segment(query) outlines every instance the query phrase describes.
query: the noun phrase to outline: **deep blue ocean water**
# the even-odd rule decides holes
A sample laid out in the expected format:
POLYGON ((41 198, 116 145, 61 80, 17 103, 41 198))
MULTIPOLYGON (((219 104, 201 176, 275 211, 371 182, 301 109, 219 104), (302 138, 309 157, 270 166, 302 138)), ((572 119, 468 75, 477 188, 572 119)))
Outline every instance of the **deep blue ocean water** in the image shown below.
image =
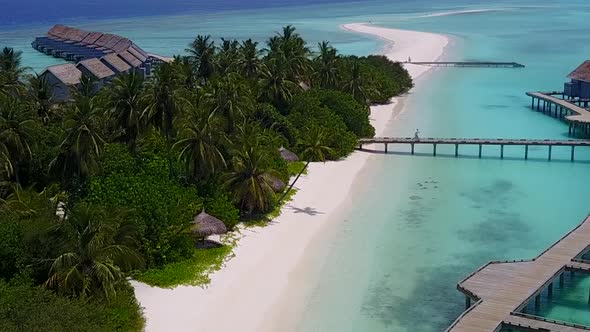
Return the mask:
MULTIPOLYGON (((320 268, 321 278, 312 286, 297 331, 361 331, 436 332, 449 325, 463 310, 463 296, 456 291, 456 282, 488 260, 532 258, 583 219, 588 212, 590 153, 578 151, 580 162, 569 163, 569 150, 554 149, 552 163, 545 162, 547 150, 531 147, 529 161, 522 160, 522 148, 505 148, 506 159, 498 160, 499 150, 492 147, 483 149, 485 158, 453 157, 452 147, 439 149, 439 153, 450 155, 432 158, 427 147, 417 156, 391 154, 377 158, 368 165, 367 176, 355 195, 356 205, 348 208, 343 221, 335 226, 326 261, 320 268)), ((463 137, 566 138, 567 125, 530 110, 526 90, 561 90, 566 75, 590 55, 590 44, 584 43, 590 30, 590 4, 582 0, 561 1, 533 0, 499 1, 490 4, 486 1, 450 0, 391 1, 381 0, 353 2, 334 1, 262 2, 221 2, 203 4, 176 1, 168 2, 165 9, 158 1, 128 2, 123 6, 110 0, 90 4, 66 6, 67 1, 59 0, 51 7, 67 7, 67 11, 54 13, 25 1, 0 14, 0 46, 9 45, 23 50, 26 64, 37 70, 59 61, 33 51, 28 43, 54 23, 71 23, 84 28, 117 33, 131 38, 148 51, 168 55, 180 53, 196 34, 210 34, 215 38, 252 38, 262 42, 283 25, 294 24, 312 46, 322 40, 330 40, 341 52, 362 55, 378 52, 383 46, 378 39, 339 30, 339 24, 371 21, 377 25, 449 34, 457 40, 457 47, 449 54, 454 59, 516 61, 526 65, 525 69, 437 69, 409 95, 406 101, 409 110, 401 114, 386 135, 409 136, 418 127, 423 136, 463 137), (466 14, 452 13, 467 9, 500 9, 496 11, 466 14), (109 4, 121 10, 104 10, 109 4)), ((558 310, 546 310, 549 316, 588 315, 588 311, 578 309, 572 314, 562 305, 558 310)), ((475 155, 477 148, 464 148, 460 153, 475 155)))

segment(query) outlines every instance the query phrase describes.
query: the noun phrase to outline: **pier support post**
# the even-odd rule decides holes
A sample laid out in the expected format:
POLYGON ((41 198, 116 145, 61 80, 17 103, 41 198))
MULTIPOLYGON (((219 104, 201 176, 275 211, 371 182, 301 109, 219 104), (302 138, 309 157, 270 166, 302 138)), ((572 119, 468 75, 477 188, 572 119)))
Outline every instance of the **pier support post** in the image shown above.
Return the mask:
POLYGON ((387 155, 388 151, 388 143, 384 143, 384 151, 387 155))
POLYGON ((458 144, 455 144, 455 157, 458 157, 458 144))
POLYGON ((548 148, 548 161, 551 161, 552 157, 552 145, 549 145, 548 148))
MULTIPOLYGON (((465 309, 469 309, 471 305, 471 300, 469 296, 466 296, 465 299, 465 309)), ((589 300, 590 302, 590 299, 589 300)))
POLYGON ((568 134, 571 136, 572 134, 572 126, 573 128, 571 121, 569 124, 568 134))
POLYGON ((572 145, 571 148, 571 159, 572 163, 574 161, 575 153, 575 146, 572 145))
POLYGON ((562 288, 564 287, 564 272, 562 272, 559 277, 559 287, 562 288))
POLYGON ((436 156, 437 144, 435 143, 433 143, 433 156, 436 156))
POLYGON ((541 110, 540 109, 540 99, 537 99, 537 111, 541 110))
POLYGON ((538 309, 540 306, 540 295, 541 294, 535 296, 535 309, 538 309))
POLYGON ((411 143, 411 154, 414 155, 414 147, 415 147, 414 143, 411 143))
POLYGON ((547 100, 546 102, 544 99, 543 104, 543 113, 546 113, 547 100))
POLYGON ((528 158, 528 154, 529 146, 527 145, 525 145, 525 160, 529 159, 528 158))
POLYGON ((534 109, 534 105, 535 97, 532 97, 531 102, 531 109, 534 109))
POLYGON ((553 294, 553 281, 550 285, 549 283, 548 290, 548 297, 551 298, 552 298, 553 294))
POLYGON ((479 152, 478 157, 481 158, 482 156, 482 144, 479 144, 479 152))
POLYGON ((500 158, 503 159, 504 157, 504 146, 502 143, 501 147, 501 151, 500 158))

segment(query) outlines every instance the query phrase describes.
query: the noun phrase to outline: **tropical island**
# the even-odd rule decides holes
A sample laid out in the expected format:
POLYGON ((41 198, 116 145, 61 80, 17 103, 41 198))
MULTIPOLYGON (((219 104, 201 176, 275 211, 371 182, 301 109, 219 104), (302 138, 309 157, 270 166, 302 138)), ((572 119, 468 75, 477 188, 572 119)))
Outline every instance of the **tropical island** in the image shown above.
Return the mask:
POLYGON ((209 272, 219 269, 236 244, 231 232, 243 227, 263 226, 280 213, 281 206, 294 192, 295 184, 310 163, 344 159, 353 151, 359 139, 376 135, 370 121, 370 105, 383 104, 413 87, 412 78, 402 65, 383 56, 343 56, 326 41, 312 49, 292 26, 288 26, 261 45, 253 40, 215 40, 199 34, 182 55, 156 66, 148 78, 134 71, 119 75, 99 90, 92 78, 83 76, 65 101, 55 99, 50 82, 23 66, 20 51, 5 47, 0 55, 0 200, 0 331, 21 331, 43 326, 49 331, 142 331, 145 320, 128 280, 133 279, 158 287, 207 284, 209 272), (231 231, 219 244, 206 239, 206 235, 231 231))

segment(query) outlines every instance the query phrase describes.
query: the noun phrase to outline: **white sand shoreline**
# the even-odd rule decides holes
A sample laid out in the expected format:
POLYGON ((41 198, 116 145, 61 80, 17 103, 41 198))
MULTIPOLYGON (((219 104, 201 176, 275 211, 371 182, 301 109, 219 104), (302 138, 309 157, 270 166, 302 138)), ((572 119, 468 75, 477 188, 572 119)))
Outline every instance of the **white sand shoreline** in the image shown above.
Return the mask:
MULTIPOLYGON (((308 175, 302 177, 296 185, 299 190, 291 202, 286 205, 281 214, 271 225, 263 228, 243 229, 241 238, 235 251, 235 257, 228 261, 225 267, 211 276, 211 284, 207 288, 180 286, 173 289, 154 288, 138 282, 133 282, 138 300, 144 309, 146 320, 146 332, 175 331, 273 331, 269 320, 292 321, 293 317, 269 317, 269 314, 276 314, 275 307, 282 297, 292 286, 289 280, 292 271, 310 254, 305 250, 320 233, 330 219, 339 211, 353 189, 355 180, 372 155, 361 152, 355 152, 343 161, 311 164, 308 175)), ((415 61, 433 61, 441 57, 449 41, 446 36, 428 33, 381 28, 368 25, 355 23, 341 26, 345 30, 377 36, 389 44, 385 55, 395 61, 405 61, 410 56, 415 61)), ((394 99, 390 104, 371 107, 371 122, 375 128, 377 136, 384 135, 389 122, 394 118, 394 108, 401 102, 394 99)), ((428 71, 430 67, 411 65, 405 66, 415 80, 428 71)))

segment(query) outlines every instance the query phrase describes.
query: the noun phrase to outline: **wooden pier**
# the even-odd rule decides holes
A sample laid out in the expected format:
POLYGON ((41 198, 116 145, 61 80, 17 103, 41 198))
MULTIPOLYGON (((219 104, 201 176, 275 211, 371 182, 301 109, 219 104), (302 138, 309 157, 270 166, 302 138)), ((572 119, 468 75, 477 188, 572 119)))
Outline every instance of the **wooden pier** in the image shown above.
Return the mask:
POLYGON ((435 62, 409 62, 407 61, 403 63, 411 64, 431 66, 440 67, 459 67, 482 68, 524 68, 525 66, 521 64, 514 62, 481 62, 473 61, 451 62, 443 62, 439 61, 435 62))
POLYGON ((553 92, 527 92, 526 95, 532 98, 531 103, 531 108, 538 111, 569 123, 569 134, 572 136, 590 136, 590 112, 588 108, 590 104, 590 99, 565 99, 564 92, 555 91, 553 92), (561 98, 555 97, 561 95, 561 98))
POLYGON ((554 287, 563 287, 566 274, 582 271, 590 274, 590 265, 579 259, 584 253, 590 249, 590 215, 583 222, 534 259, 528 260, 503 262, 493 261, 481 267, 459 282, 457 287, 466 297, 466 310, 447 328, 445 332, 495 332, 506 326, 525 328, 525 330, 550 332, 554 331, 573 332, 590 331, 590 327, 581 325, 534 316, 525 312, 527 305, 533 303, 538 306, 541 300, 540 295, 545 291, 548 297, 552 296, 554 287))
POLYGON ((552 161, 552 148, 555 146, 570 147, 570 160, 575 161, 575 147, 590 147, 590 140, 550 140, 514 139, 490 139, 468 138, 421 138, 417 139, 413 138, 391 137, 376 137, 374 138, 365 138, 359 140, 359 149, 363 151, 363 145, 368 144, 384 144, 384 153, 388 153, 389 145, 396 144, 410 146, 410 153, 415 155, 415 145, 432 145, 432 156, 437 156, 437 146, 442 145, 450 145, 455 147, 454 154, 457 158, 459 155, 459 147, 466 145, 478 146, 478 157, 482 158, 482 150, 483 146, 500 146, 500 158, 504 158, 504 146, 524 146, 524 151, 523 156, 525 160, 528 159, 530 146, 543 146, 547 147, 547 159, 552 161))

